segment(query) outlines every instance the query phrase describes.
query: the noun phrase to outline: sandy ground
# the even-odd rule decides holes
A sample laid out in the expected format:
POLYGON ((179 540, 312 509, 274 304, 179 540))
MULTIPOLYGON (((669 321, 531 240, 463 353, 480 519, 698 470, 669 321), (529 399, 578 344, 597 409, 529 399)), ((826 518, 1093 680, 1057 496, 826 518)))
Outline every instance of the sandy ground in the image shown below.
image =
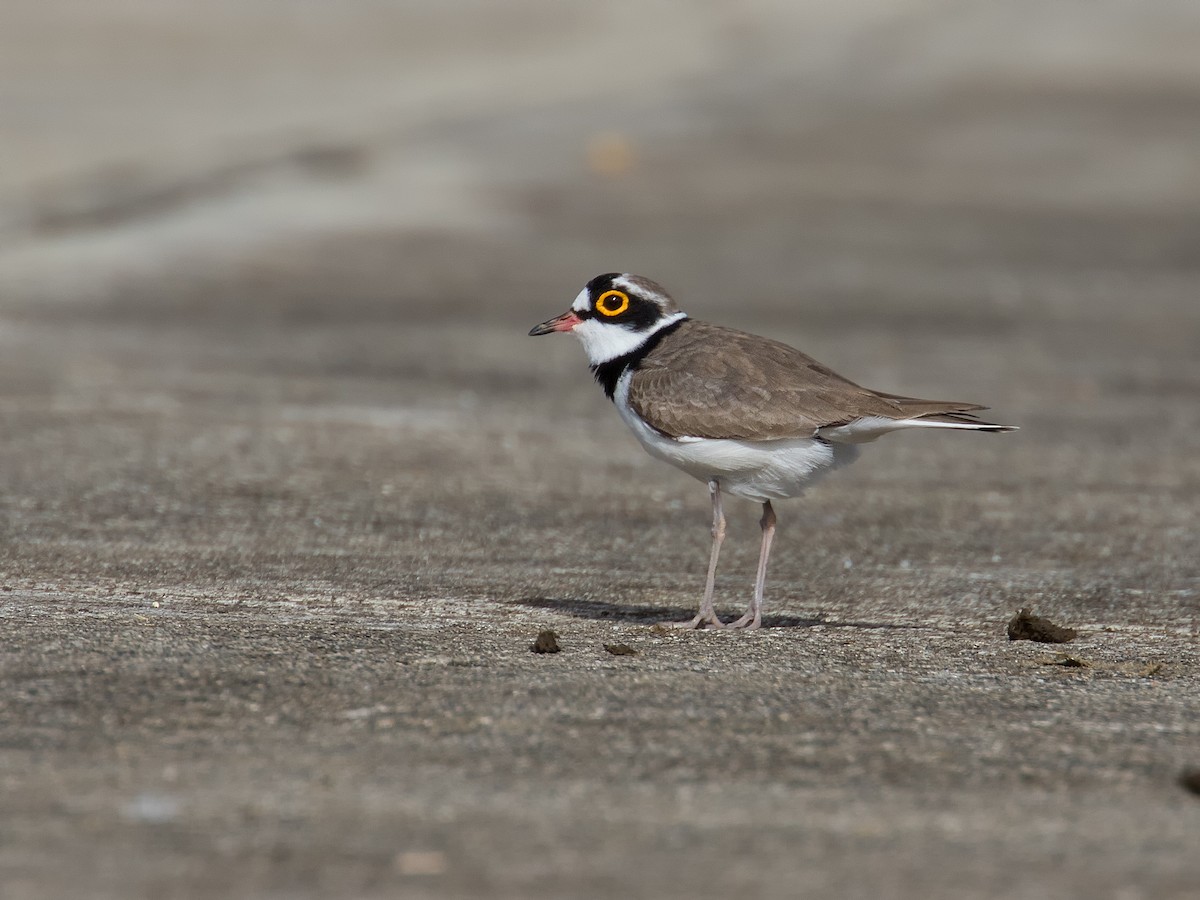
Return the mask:
MULTIPOLYGON (((485 897, 1200 898, 1200 801, 1177 782, 1200 758, 1200 20, 1191 4, 805 4, 470 4, 463 8, 313 4, 288 17, 274 3, 105 3, 11 1, 0 37, 0 886, 6 900, 75 897, 485 897), (710 540, 704 486, 644 456, 595 385, 573 340, 526 337, 529 326, 562 310, 589 276, 619 268, 663 280, 693 315, 777 336, 878 389, 987 402, 1017 434, 889 437, 803 499, 781 505, 765 629, 755 634, 662 633, 653 624, 692 613, 710 540), (1082 632, 1067 646, 1007 641, 1004 625, 1024 605, 1082 632), (529 652, 542 628, 558 632, 562 653, 529 652)), ((735 500, 718 587, 721 610, 740 612, 754 575, 757 508, 735 500)))

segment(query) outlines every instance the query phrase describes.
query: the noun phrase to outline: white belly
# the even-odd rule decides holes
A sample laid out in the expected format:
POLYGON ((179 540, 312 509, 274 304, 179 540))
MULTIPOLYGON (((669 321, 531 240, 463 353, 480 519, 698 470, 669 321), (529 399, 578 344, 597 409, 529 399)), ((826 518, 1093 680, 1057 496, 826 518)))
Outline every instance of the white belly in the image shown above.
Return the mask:
POLYGON ((650 455, 674 465, 703 482, 717 478, 723 491, 759 502, 794 497, 828 471, 851 462, 858 457, 858 447, 852 444, 833 443, 816 438, 801 438, 758 441, 690 437, 670 438, 649 427, 633 412, 628 403, 628 388, 630 373, 625 373, 618 382, 613 399, 620 415, 650 455))

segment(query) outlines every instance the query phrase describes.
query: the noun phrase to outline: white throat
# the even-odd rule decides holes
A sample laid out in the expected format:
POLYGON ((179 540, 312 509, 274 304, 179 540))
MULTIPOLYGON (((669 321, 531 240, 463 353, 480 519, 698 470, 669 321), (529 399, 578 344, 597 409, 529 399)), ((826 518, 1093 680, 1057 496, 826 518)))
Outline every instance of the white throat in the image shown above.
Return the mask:
POLYGON ((593 318, 585 319, 573 328, 572 332, 582 343, 591 365, 596 366, 633 352, 639 348, 649 337, 674 323, 686 318, 686 313, 677 312, 658 320, 651 329, 639 331, 633 331, 612 322, 606 322, 593 318))

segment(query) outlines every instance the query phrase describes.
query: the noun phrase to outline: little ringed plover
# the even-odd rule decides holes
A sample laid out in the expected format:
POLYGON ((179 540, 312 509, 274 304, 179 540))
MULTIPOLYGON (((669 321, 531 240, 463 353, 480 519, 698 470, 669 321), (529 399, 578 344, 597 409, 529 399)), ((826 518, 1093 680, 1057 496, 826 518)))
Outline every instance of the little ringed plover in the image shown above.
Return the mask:
POLYGON ((874 391, 853 383, 798 350, 777 341, 689 318, 659 284, 638 275, 607 273, 589 281, 566 312, 532 328, 530 336, 569 331, 581 340, 595 377, 646 451, 708 484, 713 506, 712 545, 704 595, 697 616, 677 625, 690 628, 759 628, 766 571, 776 520, 771 501, 796 496, 823 474, 858 458, 859 446, 892 431, 919 428, 1004 432, 1016 427, 980 421, 973 413, 986 407, 970 403, 923 400, 874 391), (745 616, 724 624, 714 612, 713 597, 717 560, 725 532, 722 491, 762 503, 762 541, 753 596, 745 616))

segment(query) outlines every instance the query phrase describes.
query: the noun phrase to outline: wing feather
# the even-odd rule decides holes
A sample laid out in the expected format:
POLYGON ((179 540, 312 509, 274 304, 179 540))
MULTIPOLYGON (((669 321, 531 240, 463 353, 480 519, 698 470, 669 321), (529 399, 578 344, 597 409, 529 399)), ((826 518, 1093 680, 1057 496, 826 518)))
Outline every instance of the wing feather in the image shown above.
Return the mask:
POLYGON ((869 416, 899 419, 962 413, 984 408, 974 404, 921 400, 879 393, 851 382, 800 351, 776 341, 707 323, 687 319, 677 330, 663 339, 639 364, 631 377, 627 402, 651 426, 666 436, 763 440, 814 436, 821 427, 840 425, 869 416))

